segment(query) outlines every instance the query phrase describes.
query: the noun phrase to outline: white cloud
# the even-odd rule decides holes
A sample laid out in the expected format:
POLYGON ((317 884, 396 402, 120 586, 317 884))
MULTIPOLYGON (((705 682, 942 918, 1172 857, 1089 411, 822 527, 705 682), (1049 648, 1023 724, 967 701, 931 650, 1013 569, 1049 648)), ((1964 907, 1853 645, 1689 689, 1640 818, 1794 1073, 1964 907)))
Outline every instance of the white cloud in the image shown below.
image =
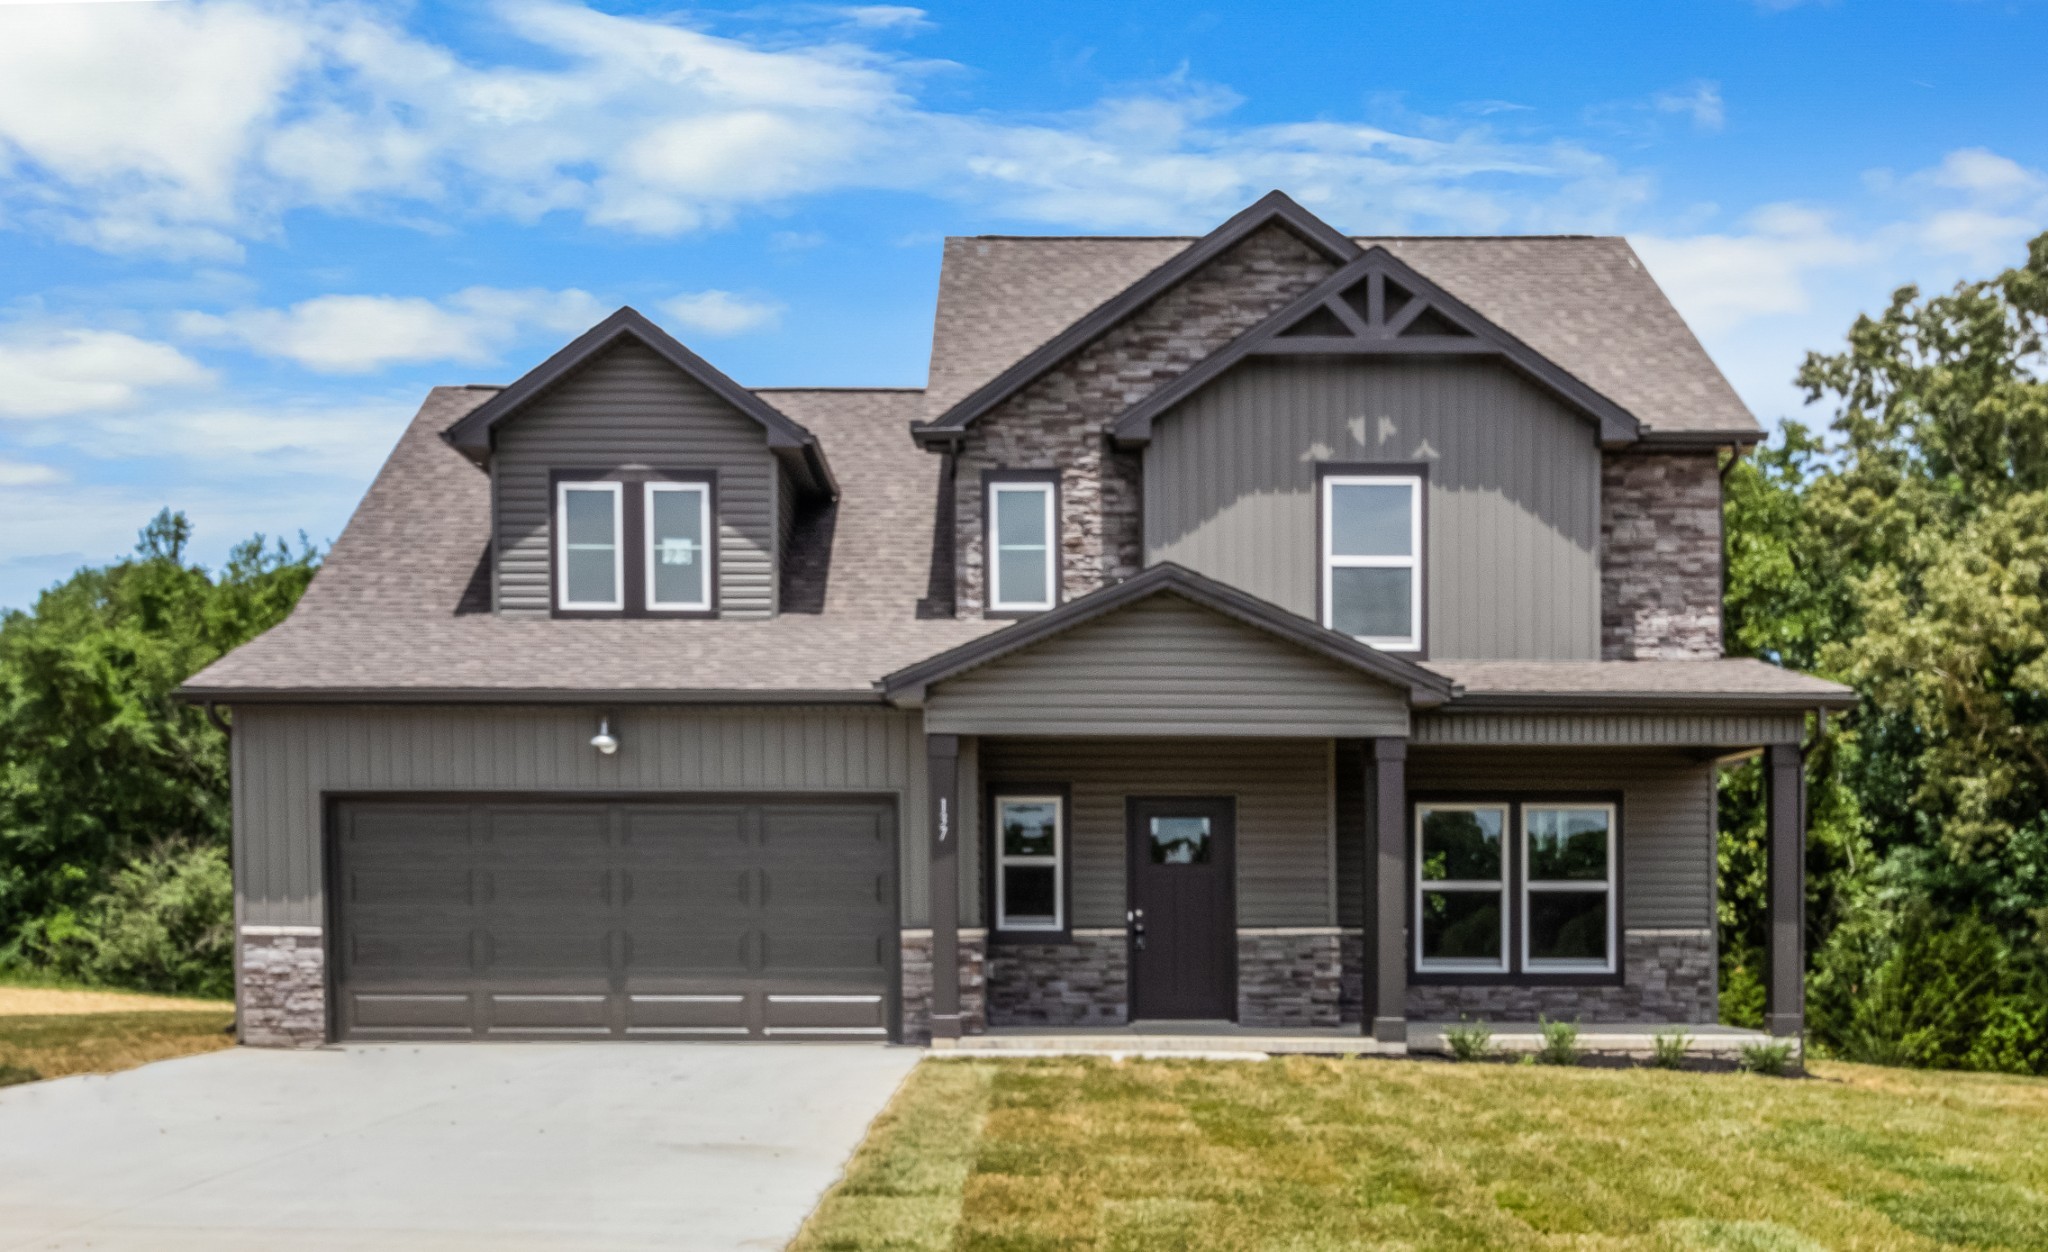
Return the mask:
POLYGON ((681 294, 660 303, 659 309, 675 326, 713 336, 730 336, 775 325, 783 306, 772 302, 749 299, 727 291, 712 289, 699 292, 681 294))
POLYGON ((1632 242, 1673 301, 1698 331, 1715 332, 1757 316, 1805 311, 1809 302, 1807 279, 1817 270, 1853 265, 1874 256, 1870 243, 1844 235, 1826 213, 1807 207, 1783 204, 1761 208, 1744 220, 1741 233, 1716 233, 1688 237, 1632 236, 1632 242))
POLYGON ((1680 90, 1661 92, 1653 97, 1653 105, 1659 113, 1672 113, 1688 116, 1698 130, 1718 133, 1725 125, 1725 105, 1717 82, 1700 81, 1680 90))
POLYGON ((898 5, 862 5, 842 7, 836 11, 854 25, 869 29, 914 31, 929 29, 932 25, 924 9, 898 5))
POLYGON ((120 332, 82 329, 44 330, 17 328, 0 334, 0 417, 44 418, 124 408, 158 389, 202 386, 215 380, 213 373, 173 347, 120 332))
POLYGON ((1936 168, 1925 176, 1925 180, 1936 186, 1968 193, 1975 198, 1993 203, 2009 203, 2020 198, 2037 197, 2048 191, 2048 180, 2039 172, 2027 169, 2011 159, 1983 148, 1970 148, 1951 151, 1936 168))
POLYGON ((177 320, 180 332, 193 339, 235 343, 259 354, 288 359, 315 371, 330 373, 365 373, 393 364, 415 364, 437 361, 488 362, 530 328, 564 336, 582 331, 605 316, 595 298, 583 290, 513 290, 475 286, 437 302, 423 298, 374 295, 325 295, 281 309, 241 309, 222 315, 188 311, 177 320))
POLYGON ((177 474, 188 479, 257 485, 284 474, 360 484, 384 462, 413 408, 406 400, 384 400, 203 406, 99 417, 68 439, 79 453, 102 459, 143 458, 184 462, 177 474))
POLYGON ((54 467, 36 463, 0 459, 0 487, 14 488, 55 484, 66 481, 69 476, 54 467))

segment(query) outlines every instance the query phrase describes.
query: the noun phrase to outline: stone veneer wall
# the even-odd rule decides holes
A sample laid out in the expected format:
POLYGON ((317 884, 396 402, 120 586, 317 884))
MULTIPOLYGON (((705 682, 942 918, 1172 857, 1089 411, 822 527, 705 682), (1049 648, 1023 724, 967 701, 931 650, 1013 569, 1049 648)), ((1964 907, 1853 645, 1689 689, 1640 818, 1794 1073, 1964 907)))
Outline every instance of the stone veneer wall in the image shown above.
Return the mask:
POLYGON ((1128 1019, 1128 956, 1126 932, 1120 927, 1095 930, 1076 929, 1067 943, 999 943, 990 950, 988 965, 988 1023, 993 1026, 1088 1026, 1123 1025, 1128 1019))
POLYGON ((1408 1017, 1416 1021, 1453 1022, 1466 1017, 1482 1020, 1534 1021, 1539 1014, 1553 1019, 1611 1023, 1713 1024, 1718 1016, 1716 942, 1713 930, 1631 930, 1624 933, 1624 982, 1620 985, 1566 986, 1474 985, 1410 985, 1407 1000, 1408 1017))
POLYGON ((322 931, 317 927, 254 927, 241 928, 238 1003, 239 1034, 244 1045, 267 1047, 315 1047, 327 1042, 325 955, 322 931))
MULTIPOLYGON (((902 1043, 929 1043, 931 1036, 932 951, 930 929, 902 931, 900 940, 902 959, 900 994, 902 1043)), ((957 961, 963 1034, 984 1034, 987 1024, 985 981, 985 931, 964 929, 959 932, 957 961)))
POLYGON ((1111 451, 1103 431, 1128 406, 1247 330, 1333 272, 1333 263, 1286 229, 1274 224, 1251 234, 1070 359, 976 421, 961 445, 955 470, 956 606, 962 616, 980 615, 984 604, 981 472, 993 468, 1061 468, 1062 592, 1069 600, 1140 571, 1143 562, 1139 456, 1111 451))
POLYGON ((1621 453, 1605 454, 1602 469, 1602 658, 1607 660, 1711 658, 1721 656, 1722 546, 1722 505, 1718 458, 1714 453, 1621 453))
POLYGON ((1238 1023, 1245 1027, 1280 1028, 1334 1026, 1340 1023, 1343 968, 1340 935, 1334 930, 1287 929, 1238 931, 1238 1023))

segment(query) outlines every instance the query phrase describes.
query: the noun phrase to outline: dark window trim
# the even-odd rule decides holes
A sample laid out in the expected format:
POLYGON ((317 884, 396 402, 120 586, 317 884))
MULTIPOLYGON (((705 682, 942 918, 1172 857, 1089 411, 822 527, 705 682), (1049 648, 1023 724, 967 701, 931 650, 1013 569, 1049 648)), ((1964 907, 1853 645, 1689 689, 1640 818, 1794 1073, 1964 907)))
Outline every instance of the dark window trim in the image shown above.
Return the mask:
POLYGON ((1064 521, 1062 472, 1058 469, 1027 469, 998 468, 982 470, 979 504, 983 565, 982 616, 994 620, 1017 620, 1036 616, 1064 604, 1063 531, 1064 521), (996 609, 992 607, 996 580, 996 564, 991 523, 993 496, 991 485, 999 483, 1048 483, 1052 489, 1052 528, 1048 538, 1048 559, 1051 566, 1052 599, 1049 609, 996 609))
POLYGON ((1066 783, 1002 781, 984 784, 983 809, 986 853, 984 860, 985 924, 990 944, 1072 944, 1074 928, 1072 882, 1074 844, 1072 786, 1066 783), (999 929, 1000 832, 996 818, 1001 799, 1033 795, 1057 795, 1061 803, 1061 851, 1057 885, 1062 925, 1058 930, 999 929))
POLYGON ((714 469, 616 468, 612 469, 556 469, 549 472, 547 537, 549 600, 552 617, 563 619, 602 619, 645 618, 669 620, 704 620, 720 616, 720 498, 718 472, 714 469), (565 609, 561 605, 558 504, 561 483, 612 482, 621 485, 622 608, 618 610, 565 609), (646 581, 647 539, 644 485, 651 482, 700 483, 708 486, 707 582, 711 607, 701 610, 648 609, 646 581))
POLYGON ((1388 477, 1413 477, 1418 479, 1420 547, 1415 568, 1417 586, 1415 592, 1420 602, 1418 647, 1412 650, 1379 649, 1389 655, 1423 661, 1429 659, 1431 622, 1429 604, 1431 545, 1429 538, 1430 520, 1429 461, 1389 461, 1385 462, 1317 462, 1315 485, 1315 529, 1312 541, 1312 559, 1314 564, 1315 622, 1323 626, 1326 617, 1323 539, 1325 519, 1326 478, 1334 476, 1369 475, 1388 477))
POLYGON ((1623 792, 1576 789, 1545 790, 1540 788, 1437 790, 1410 794, 1406 815, 1404 888, 1409 939, 1407 955, 1410 982, 1419 985, 1466 986, 1620 986, 1626 983, 1626 945, 1625 902, 1627 818, 1623 792), (1614 880, 1609 891, 1615 966, 1611 974, 1529 970, 1524 967, 1521 914, 1525 871, 1522 862, 1523 807, 1528 804, 1549 805, 1575 803, 1612 805, 1615 811, 1614 850, 1614 880), (1506 972, 1461 972, 1422 969, 1418 952, 1419 920, 1417 913, 1417 810, 1432 803, 1499 804, 1508 809, 1508 875, 1504 885, 1509 960, 1506 972))

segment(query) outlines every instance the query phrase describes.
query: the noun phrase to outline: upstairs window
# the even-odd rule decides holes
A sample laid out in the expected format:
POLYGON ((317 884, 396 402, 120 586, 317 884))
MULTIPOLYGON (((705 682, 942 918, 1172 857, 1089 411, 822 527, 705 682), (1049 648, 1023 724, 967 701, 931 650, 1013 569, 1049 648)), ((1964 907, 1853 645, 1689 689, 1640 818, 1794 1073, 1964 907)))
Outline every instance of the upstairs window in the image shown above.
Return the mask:
POLYGON ((1033 474, 1028 478, 991 477, 986 483, 988 568, 990 572, 988 605, 990 612, 1005 613, 1037 612, 1051 609, 1056 604, 1058 583, 1057 538, 1057 483, 1054 474, 1033 474))
POLYGON ((561 482, 557 494, 558 543, 557 566, 559 608, 578 611, 619 611, 625 607, 623 500, 622 484, 615 482, 561 482))
POLYGON ((646 600, 649 611, 704 611, 710 608, 710 552, 708 543, 711 532, 709 484, 701 483, 647 482, 644 487, 646 535, 646 600))
POLYGON ((1321 595, 1323 625, 1390 652, 1422 650, 1422 523, 1423 479, 1417 474, 1329 473, 1322 478, 1321 595))

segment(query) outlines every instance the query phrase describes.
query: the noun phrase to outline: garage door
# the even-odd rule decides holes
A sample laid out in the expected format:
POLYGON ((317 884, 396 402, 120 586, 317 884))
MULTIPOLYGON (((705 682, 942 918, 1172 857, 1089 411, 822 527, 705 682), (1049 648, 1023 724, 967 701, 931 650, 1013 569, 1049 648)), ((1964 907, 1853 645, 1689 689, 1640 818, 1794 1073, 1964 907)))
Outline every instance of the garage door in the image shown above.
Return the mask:
POLYGON ((893 811, 886 803, 729 802, 350 803, 338 806, 334 845, 337 1031, 342 1038, 880 1038, 889 1034, 898 943, 895 921, 893 811))

